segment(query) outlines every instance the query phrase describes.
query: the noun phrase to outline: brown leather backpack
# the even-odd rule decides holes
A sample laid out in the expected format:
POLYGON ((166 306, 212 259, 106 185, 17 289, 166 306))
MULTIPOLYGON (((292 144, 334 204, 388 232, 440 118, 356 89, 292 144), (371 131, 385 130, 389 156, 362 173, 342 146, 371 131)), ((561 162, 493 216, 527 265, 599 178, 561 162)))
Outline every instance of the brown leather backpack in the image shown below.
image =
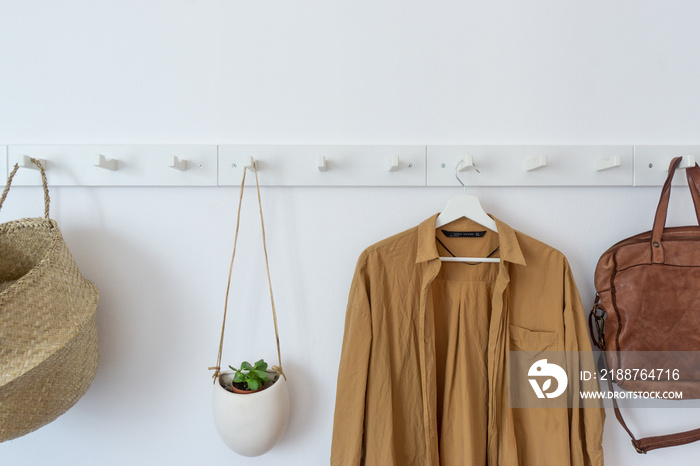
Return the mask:
MULTIPOLYGON (((621 389, 636 391, 681 391, 684 398, 700 398, 700 226, 690 226, 665 228, 672 178, 682 158, 678 157, 671 161, 667 178, 663 186, 652 230, 626 239, 615 244, 600 257, 595 273, 596 301, 588 319, 593 341, 601 349, 603 366, 601 373, 612 392, 614 380, 621 389)), ((700 440, 700 428, 684 432, 636 439, 624 421, 616 400, 612 398, 616 418, 631 437, 635 449, 641 454, 654 449, 686 444, 700 440)), ((700 224, 700 169, 697 165, 685 170, 697 217, 700 224)))

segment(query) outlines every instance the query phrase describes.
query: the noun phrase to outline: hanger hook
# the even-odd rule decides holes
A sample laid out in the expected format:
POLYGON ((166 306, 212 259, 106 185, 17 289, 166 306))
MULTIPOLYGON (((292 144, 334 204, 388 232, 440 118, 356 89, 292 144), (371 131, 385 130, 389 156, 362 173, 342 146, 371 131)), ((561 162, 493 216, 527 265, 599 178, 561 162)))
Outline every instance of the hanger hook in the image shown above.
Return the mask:
MULTIPOLYGON (((463 182, 459 176, 459 167, 465 162, 461 159, 457 164, 455 168, 455 177, 460 184, 461 184, 464 189, 464 193, 466 196, 466 191, 467 187, 464 182, 463 182)), ((472 165, 474 169, 477 173, 481 173, 480 172, 472 161, 472 165)))

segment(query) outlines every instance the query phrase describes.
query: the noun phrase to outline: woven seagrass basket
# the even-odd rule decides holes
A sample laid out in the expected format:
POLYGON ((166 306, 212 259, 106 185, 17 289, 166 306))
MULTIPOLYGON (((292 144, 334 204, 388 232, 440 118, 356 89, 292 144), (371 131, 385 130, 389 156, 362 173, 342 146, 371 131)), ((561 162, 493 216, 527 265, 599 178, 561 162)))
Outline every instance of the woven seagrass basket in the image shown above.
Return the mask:
MULTIPOLYGON (((45 218, 27 218, 0 224, 0 442, 19 437, 46 425, 68 410, 85 394, 96 373, 98 361, 96 312, 99 296, 97 288, 82 276, 67 247, 55 221, 49 219, 49 196, 43 167, 35 161, 41 170, 45 196, 45 218)), ((17 168, 16 165, 0 200, 0 208, 4 201, 17 168)))

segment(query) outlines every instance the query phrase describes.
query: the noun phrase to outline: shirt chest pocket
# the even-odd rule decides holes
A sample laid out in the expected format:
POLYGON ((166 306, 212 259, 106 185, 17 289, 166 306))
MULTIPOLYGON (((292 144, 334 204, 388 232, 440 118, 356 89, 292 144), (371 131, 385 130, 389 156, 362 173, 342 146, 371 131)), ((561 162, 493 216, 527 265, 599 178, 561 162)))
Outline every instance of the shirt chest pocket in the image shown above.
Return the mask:
POLYGON ((525 351, 529 353, 538 353, 544 351, 556 351, 558 348, 558 335, 556 332, 531 330, 523 327, 515 326, 517 325, 509 325, 510 339, 510 351, 525 351))

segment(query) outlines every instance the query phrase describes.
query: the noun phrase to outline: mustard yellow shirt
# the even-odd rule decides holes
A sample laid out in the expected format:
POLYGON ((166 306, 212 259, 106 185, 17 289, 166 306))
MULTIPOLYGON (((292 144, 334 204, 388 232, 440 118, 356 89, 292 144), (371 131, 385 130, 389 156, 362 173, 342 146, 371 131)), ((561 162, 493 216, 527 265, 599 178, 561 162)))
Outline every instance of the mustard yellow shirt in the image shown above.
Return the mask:
MULTIPOLYGON (((419 225, 367 248, 359 257, 349 297, 338 379, 330 465, 425 466, 603 466, 602 438, 604 412, 600 403, 594 408, 509 408, 506 363, 509 350, 591 351, 581 302, 566 258, 558 251, 496 220, 498 233, 486 229, 464 217, 436 230, 436 214, 419 225), (471 264, 443 262, 438 257, 451 255, 463 257, 500 257, 500 262, 471 264), (465 237, 446 236, 444 231, 485 231, 484 236, 465 237)), ((569 380, 569 393, 578 393, 578 381, 569 380)))

